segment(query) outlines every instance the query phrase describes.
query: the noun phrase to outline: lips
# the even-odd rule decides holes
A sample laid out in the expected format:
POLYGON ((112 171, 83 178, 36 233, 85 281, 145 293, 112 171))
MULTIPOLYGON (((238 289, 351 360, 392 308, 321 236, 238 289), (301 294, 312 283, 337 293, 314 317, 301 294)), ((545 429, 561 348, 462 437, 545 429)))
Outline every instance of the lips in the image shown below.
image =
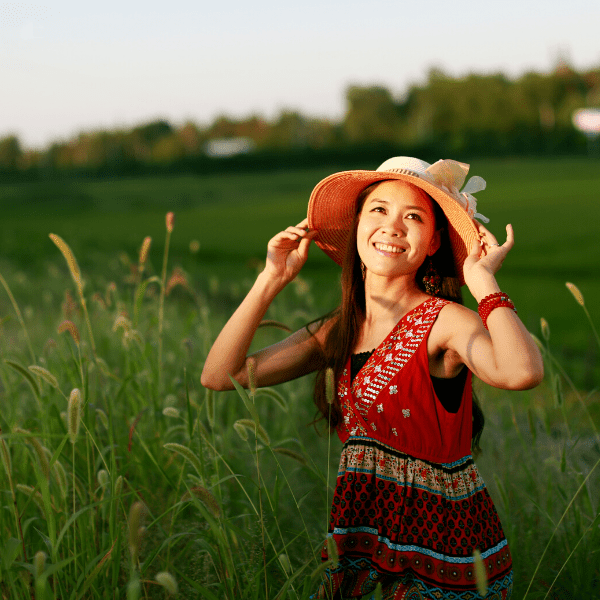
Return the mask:
POLYGON ((391 254, 397 254, 405 252, 405 248, 398 246, 383 243, 375 242, 374 247, 379 251, 391 254))

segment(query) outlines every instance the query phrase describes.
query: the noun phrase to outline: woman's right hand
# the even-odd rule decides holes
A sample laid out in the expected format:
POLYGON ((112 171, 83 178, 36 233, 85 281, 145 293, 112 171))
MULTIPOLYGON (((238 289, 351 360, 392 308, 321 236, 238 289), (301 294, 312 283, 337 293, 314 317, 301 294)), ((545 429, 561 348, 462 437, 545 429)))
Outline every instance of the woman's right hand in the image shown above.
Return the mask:
POLYGON ((316 230, 307 231, 308 219, 305 219, 296 226, 291 226, 275 235, 268 243, 266 261, 264 273, 279 281, 283 286, 293 280, 300 271, 307 259, 309 247, 312 240, 316 235, 316 230))

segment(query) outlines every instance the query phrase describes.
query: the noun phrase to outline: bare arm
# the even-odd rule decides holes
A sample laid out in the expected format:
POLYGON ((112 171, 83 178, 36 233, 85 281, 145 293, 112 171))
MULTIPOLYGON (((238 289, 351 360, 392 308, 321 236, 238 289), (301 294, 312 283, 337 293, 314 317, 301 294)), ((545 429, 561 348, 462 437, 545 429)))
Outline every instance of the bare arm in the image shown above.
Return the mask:
MULTIPOLYGON (((443 346, 456 352, 472 372, 483 381, 495 387, 506 389, 529 389, 539 384, 543 377, 543 361, 539 350, 532 337, 514 311, 506 306, 493 309, 487 320, 487 331, 476 313, 458 305, 445 307, 441 324, 447 337, 443 346)), ((464 265, 464 276, 470 291, 478 302, 488 295, 501 291, 494 276, 514 243, 513 229, 509 224, 507 228, 507 241, 502 245, 497 245, 496 239, 485 227, 479 226, 488 249, 487 255, 482 255, 481 246, 475 243, 464 265)))
MULTIPOLYGON (((306 232, 307 219, 293 227, 289 227, 272 238, 268 245, 266 265, 248 294, 224 327, 214 343, 206 359, 201 378, 202 385, 211 389, 220 390, 233 389, 229 373, 243 386, 248 386, 247 365, 247 353, 257 328, 274 298, 298 273, 307 259, 309 245, 316 232, 306 232)), ((317 368, 319 352, 319 339, 303 328, 279 343, 253 354, 257 384, 261 386, 279 383, 299 376, 317 368)))

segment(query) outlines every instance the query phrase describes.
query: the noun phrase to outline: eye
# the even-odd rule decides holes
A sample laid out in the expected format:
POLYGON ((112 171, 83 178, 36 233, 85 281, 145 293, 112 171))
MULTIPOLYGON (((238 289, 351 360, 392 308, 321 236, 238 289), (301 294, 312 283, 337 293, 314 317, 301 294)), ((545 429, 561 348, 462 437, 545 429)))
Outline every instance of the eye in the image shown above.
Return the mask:
POLYGON ((370 212, 378 212, 385 213, 385 208, 382 206, 376 206, 372 208, 370 212))
POLYGON ((420 214, 415 212, 414 212, 406 214, 406 217, 412 220, 416 220, 420 222, 423 222, 423 220, 420 214))

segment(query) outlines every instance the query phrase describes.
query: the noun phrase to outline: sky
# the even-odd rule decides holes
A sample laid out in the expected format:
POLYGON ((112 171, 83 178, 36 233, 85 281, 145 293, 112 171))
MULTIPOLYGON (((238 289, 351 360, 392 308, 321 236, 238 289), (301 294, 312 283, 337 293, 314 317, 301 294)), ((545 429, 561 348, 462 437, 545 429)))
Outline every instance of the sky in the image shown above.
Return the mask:
POLYGON ((577 69, 600 67, 599 0, 506 0, 502 2, 474 0, 407 2, 403 0, 253 0, 166 0, 104 0, 100 2, 57 0, 41 3, 0 2, 0 136, 17 135, 25 148, 43 148, 53 141, 65 141, 86 130, 128 128, 163 117, 176 126, 190 120, 204 126, 221 114, 240 119, 256 113, 270 119, 283 110, 297 110, 307 116, 341 119, 345 110, 345 91, 349 85, 383 85, 399 98, 411 85, 424 82, 432 66, 454 76, 476 73, 502 72, 514 78, 529 70, 549 72, 562 57, 577 69))

